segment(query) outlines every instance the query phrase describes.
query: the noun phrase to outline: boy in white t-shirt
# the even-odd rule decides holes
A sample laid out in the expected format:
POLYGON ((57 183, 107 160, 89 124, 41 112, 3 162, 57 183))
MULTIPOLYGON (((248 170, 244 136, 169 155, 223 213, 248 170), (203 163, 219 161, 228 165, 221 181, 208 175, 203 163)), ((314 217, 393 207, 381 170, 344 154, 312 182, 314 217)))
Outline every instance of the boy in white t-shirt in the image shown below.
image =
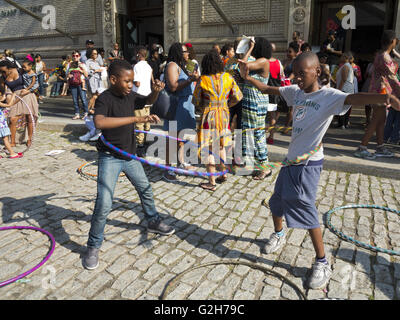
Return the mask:
MULTIPOLYGON (((152 91, 151 87, 154 82, 153 74, 153 70, 146 60, 147 60, 147 50, 144 48, 139 49, 137 54, 137 58, 139 62, 134 66, 134 86, 132 90, 138 94, 144 96, 149 96, 152 91)), ((138 156, 144 156, 144 146, 146 139, 145 133, 136 133, 137 146, 138 156)), ((141 109, 135 110, 135 117, 145 117, 150 115, 150 106, 146 106, 141 109)), ((150 123, 143 123, 137 125, 137 130, 142 131, 150 131, 151 129, 150 123)))
MULTIPOLYGON (((294 74, 297 85, 285 87, 271 87, 249 76, 248 66, 242 60, 240 65, 242 77, 266 94, 279 95, 285 99, 288 105, 293 105, 293 130, 291 143, 288 151, 287 160, 294 160, 315 149, 319 146, 335 115, 344 115, 352 105, 380 104, 384 106, 390 105, 395 109, 400 110, 400 102, 395 96, 387 95, 362 93, 354 94, 348 94, 332 88, 321 88, 318 79, 321 74, 321 68, 317 55, 311 52, 300 54, 294 61, 294 74)), ((269 202, 269 207, 272 212, 275 230, 263 249, 263 253, 269 254, 278 251, 285 241, 285 233, 283 227, 283 217, 285 217, 288 228, 308 229, 310 234, 316 254, 316 259, 309 282, 309 288, 314 289, 324 288, 328 283, 332 273, 329 263, 326 259, 317 209, 315 203, 319 180, 323 167, 324 152, 322 148, 307 160, 299 164, 282 168, 276 183, 274 193, 269 202)))

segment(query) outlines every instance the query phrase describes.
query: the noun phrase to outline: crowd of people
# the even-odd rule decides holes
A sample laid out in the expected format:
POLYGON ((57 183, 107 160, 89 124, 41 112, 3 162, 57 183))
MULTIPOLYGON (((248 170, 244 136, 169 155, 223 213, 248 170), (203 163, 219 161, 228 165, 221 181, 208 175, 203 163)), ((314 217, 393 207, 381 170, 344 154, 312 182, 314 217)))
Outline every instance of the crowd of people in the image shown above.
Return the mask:
MULTIPOLYGON (((193 44, 173 43, 166 54, 160 45, 137 48, 133 63, 126 60, 117 43, 106 57, 104 50, 96 49, 93 41, 87 40, 85 51, 74 50, 54 71, 56 79, 50 95, 54 96, 72 94, 74 108, 74 119, 84 119, 89 133, 79 138, 83 141, 96 141, 99 154, 98 192, 88 240, 88 249, 83 262, 87 269, 96 269, 99 263, 98 254, 103 241, 106 219, 111 209, 114 187, 122 170, 138 191, 145 214, 148 219, 148 231, 168 236, 176 230, 163 222, 156 209, 150 184, 141 164, 111 148, 105 141, 128 153, 145 156, 146 132, 151 130, 150 124, 160 122, 159 117, 151 113, 151 106, 155 104, 162 90, 168 92, 175 111, 172 118, 165 119, 163 129, 170 137, 180 138, 182 132, 188 129, 197 132, 196 143, 209 152, 199 154, 210 176, 208 182, 198 185, 211 193, 228 180, 228 175, 215 176, 216 168, 224 172, 227 158, 226 149, 230 144, 242 146, 240 156, 234 158, 234 165, 250 168, 253 180, 262 181, 273 174, 269 167, 268 145, 274 144, 275 131, 271 131, 267 137, 266 125, 275 127, 282 113, 286 115, 283 134, 293 133, 286 160, 298 165, 283 167, 279 175, 272 198, 263 202, 272 212, 275 230, 263 248, 264 253, 269 254, 278 250, 284 244, 285 234, 282 217, 286 217, 288 228, 308 229, 317 255, 310 281, 310 288, 318 288, 327 284, 332 272, 325 254, 315 201, 324 157, 323 148, 318 148, 333 119, 337 119, 335 126, 344 130, 349 129, 352 106, 366 106, 366 133, 354 156, 369 159, 395 156, 386 148, 385 143, 398 144, 400 123, 400 89, 397 46, 399 41, 394 31, 386 30, 383 34, 380 49, 364 74, 351 52, 343 52, 343 45, 334 30, 329 32, 326 40, 317 52, 295 32, 287 50, 286 58, 281 62, 276 56, 277 47, 264 37, 246 38, 222 45, 214 44, 199 64, 193 44), (367 146, 374 133, 379 143, 375 154, 369 153, 367 146), (241 137, 230 134, 235 129, 244 130, 241 137), (317 150, 306 160, 299 159, 313 149, 317 150), (197 124, 196 113, 201 120, 197 124), (219 148, 215 154, 215 142, 219 148), (136 128, 141 132, 134 134, 136 128)), ((0 134, 11 159, 24 156, 13 151, 17 143, 17 126, 21 121, 26 124, 27 146, 31 146, 34 126, 38 116, 38 107, 44 96, 47 68, 40 55, 28 55, 20 64, 8 50, 0 59, 0 134)), ((165 163, 169 166, 178 163, 179 169, 196 170, 192 163, 186 161, 185 142, 180 139, 175 149, 167 138, 165 163)), ((176 170, 164 171, 163 178, 170 183, 177 180, 176 170)))
MULTIPOLYGON (((200 155, 210 175, 208 183, 201 183, 200 187, 211 192, 228 179, 228 175, 214 176, 217 165, 223 173, 227 147, 232 137, 229 133, 234 128, 242 128, 242 156, 234 161, 239 165, 253 164, 253 179, 261 181, 270 175, 267 142, 273 143, 273 131, 268 139, 265 128, 267 120, 276 125, 280 113, 287 113, 287 129, 292 129, 292 137, 286 160, 297 164, 282 167, 276 182, 274 193, 270 200, 262 202, 271 210, 275 230, 262 248, 263 253, 270 254, 280 249, 285 242, 286 233, 283 224, 284 216, 288 227, 309 230, 316 256, 308 284, 311 289, 324 288, 330 279, 332 272, 324 247, 317 208, 315 202, 324 160, 324 150, 320 145, 335 116, 340 127, 348 127, 351 105, 372 105, 373 111, 367 132, 377 130, 389 106, 397 113, 400 109, 400 102, 396 89, 400 82, 396 79, 397 65, 390 56, 399 42, 393 31, 386 30, 382 38, 382 50, 376 55, 368 93, 356 93, 359 70, 354 64, 353 55, 341 51, 332 32, 318 54, 314 53, 311 46, 301 41, 297 32, 288 47, 286 60, 282 62, 274 56, 275 46, 262 36, 246 40, 247 49, 238 55, 238 48, 243 46, 242 41, 224 45, 222 49, 217 44, 205 54, 200 65, 197 61, 192 44, 173 43, 164 62, 157 59, 157 54, 153 49, 147 59, 147 49, 138 50, 136 66, 122 60, 113 61, 109 67, 110 88, 97 99, 95 106, 95 127, 102 130, 104 139, 98 140, 99 162, 98 192, 87 245, 88 249, 83 260, 83 266, 91 271, 99 266, 99 254, 104 238, 104 226, 111 209, 114 187, 122 170, 138 191, 148 223, 148 231, 166 236, 172 235, 176 231, 161 219, 155 207, 151 187, 140 163, 132 159, 127 153, 136 154, 138 143, 132 133, 138 125, 160 122, 159 116, 149 114, 150 106, 156 103, 161 90, 169 92, 171 103, 176 109, 173 117, 165 118, 163 129, 173 138, 182 138, 180 133, 187 129, 197 130, 196 143, 210 151, 200 155), (306 160, 302 157, 315 148, 315 152, 306 160), (196 125, 196 113, 200 115, 200 125, 196 125), (219 147, 217 155, 214 148, 215 141, 219 147), (127 152, 119 154, 118 148, 127 152)), ((167 166, 177 162, 180 169, 195 170, 190 163, 186 163, 184 141, 178 139, 177 149, 171 148, 167 138, 166 155, 167 166)), ((164 172, 164 178, 171 182, 177 180, 175 170, 164 172)), ((386 150, 379 144, 377 154, 386 150)), ((392 115, 386 123, 393 122, 392 115)))

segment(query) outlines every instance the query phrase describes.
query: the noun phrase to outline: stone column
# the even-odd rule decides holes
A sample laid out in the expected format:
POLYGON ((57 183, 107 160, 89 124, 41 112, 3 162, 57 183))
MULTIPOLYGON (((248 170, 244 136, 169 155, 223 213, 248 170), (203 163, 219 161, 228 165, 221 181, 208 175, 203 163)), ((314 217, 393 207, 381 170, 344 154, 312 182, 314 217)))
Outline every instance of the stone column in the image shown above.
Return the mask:
POLYGON ((116 7, 115 0, 102 0, 103 18, 103 47, 106 53, 106 54, 112 49, 114 44, 116 40, 116 34, 115 17, 116 7))
POLYGON ((175 42, 179 41, 178 27, 179 23, 179 6, 180 0, 164 0, 164 35, 165 33, 164 40, 164 49, 167 53, 170 46, 175 42))
POLYGON ((288 37, 288 42, 292 42, 292 36, 294 31, 300 31, 302 39, 306 42, 308 42, 309 38, 310 23, 311 15, 311 0, 290 0, 289 14, 288 37))
POLYGON ((397 0, 394 8, 395 12, 394 19, 394 30, 395 30, 397 35, 399 36, 400 34, 400 0, 397 0))

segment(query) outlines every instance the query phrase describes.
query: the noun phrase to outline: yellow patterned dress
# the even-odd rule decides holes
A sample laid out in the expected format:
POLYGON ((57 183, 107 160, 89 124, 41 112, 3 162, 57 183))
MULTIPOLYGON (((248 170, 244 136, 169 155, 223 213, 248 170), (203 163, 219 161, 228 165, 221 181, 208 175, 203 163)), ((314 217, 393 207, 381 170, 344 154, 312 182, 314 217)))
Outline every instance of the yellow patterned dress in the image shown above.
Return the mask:
MULTIPOLYGON (((230 133, 230 124, 229 107, 234 106, 243 99, 243 95, 232 76, 228 73, 220 73, 212 76, 205 75, 201 76, 199 83, 197 85, 193 95, 193 103, 198 110, 201 110, 202 117, 200 127, 198 131, 198 143, 202 146, 209 145, 222 136, 230 133)), ((228 137, 220 139, 220 146, 227 146, 231 139, 228 137)))

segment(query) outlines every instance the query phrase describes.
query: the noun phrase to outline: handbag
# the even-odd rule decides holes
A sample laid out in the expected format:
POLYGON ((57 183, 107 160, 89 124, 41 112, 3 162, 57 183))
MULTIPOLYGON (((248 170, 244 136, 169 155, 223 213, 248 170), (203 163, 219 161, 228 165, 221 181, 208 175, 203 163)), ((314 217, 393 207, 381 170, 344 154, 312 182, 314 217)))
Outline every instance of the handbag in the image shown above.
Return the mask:
MULTIPOLYGON (((151 108, 151 114, 157 115, 161 119, 170 121, 175 120, 177 107, 178 105, 179 99, 176 94, 169 91, 166 84, 166 86, 159 94, 158 98, 151 108)), ((166 74, 165 73, 164 82, 166 83, 166 74)))
POLYGON ((165 89, 160 92, 157 100, 153 105, 151 108, 151 114, 157 115, 160 119, 169 120, 169 121, 174 120, 175 120, 177 107, 178 105, 178 97, 174 94, 170 92, 166 89, 165 89))

